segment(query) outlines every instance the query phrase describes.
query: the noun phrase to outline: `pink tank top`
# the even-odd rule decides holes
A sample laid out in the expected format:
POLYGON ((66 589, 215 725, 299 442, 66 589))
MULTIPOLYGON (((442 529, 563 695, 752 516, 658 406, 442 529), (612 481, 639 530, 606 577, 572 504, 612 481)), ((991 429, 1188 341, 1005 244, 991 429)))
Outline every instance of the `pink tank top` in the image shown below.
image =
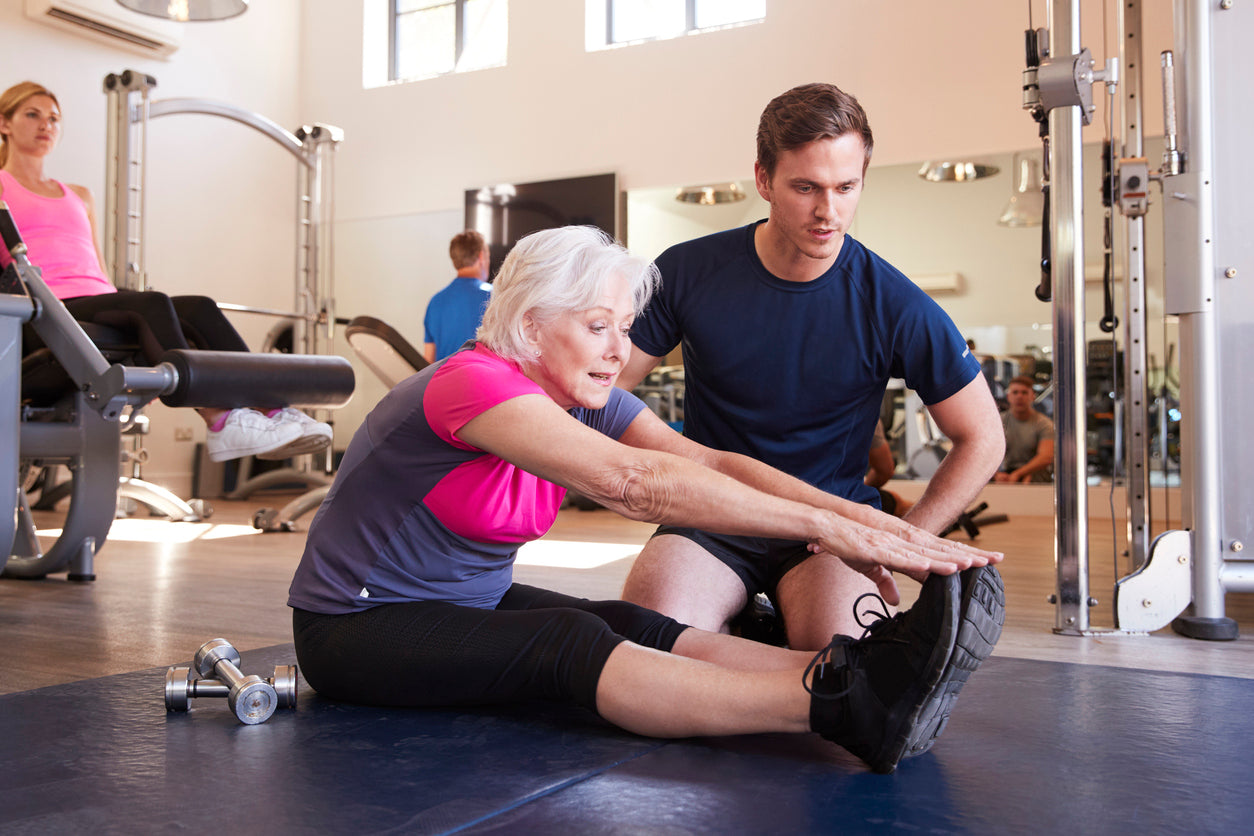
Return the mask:
MULTIPOLYGON (((85 205, 81 199, 62 183, 56 182, 64 194, 58 198, 46 197, 32 193, 21 185, 9 172, 0 170, 0 197, 8 206, 18 229, 27 247, 29 260, 41 269, 43 278, 55 295, 61 299, 117 292, 115 288, 101 270, 85 205)), ((0 269, 6 267, 11 260, 6 249, 0 246, 0 269)))

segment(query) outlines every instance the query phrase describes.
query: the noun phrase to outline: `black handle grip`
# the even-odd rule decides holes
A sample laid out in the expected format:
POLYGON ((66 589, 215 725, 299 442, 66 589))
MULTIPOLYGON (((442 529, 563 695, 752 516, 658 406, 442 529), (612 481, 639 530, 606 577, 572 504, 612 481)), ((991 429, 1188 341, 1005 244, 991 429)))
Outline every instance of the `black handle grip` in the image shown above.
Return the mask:
POLYGON ((6 250, 12 254, 23 241, 18 231, 10 210, 4 202, 0 200, 0 240, 3 240, 6 250))
POLYGON ((1041 272, 1040 282, 1035 291, 1036 298, 1044 303, 1052 300, 1052 268, 1051 259, 1052 255, 1050 231, 1050 200, 1049 183, 1042 187, 1043 197, 1043 213, 1041 258, 1040 262, 1041 272))

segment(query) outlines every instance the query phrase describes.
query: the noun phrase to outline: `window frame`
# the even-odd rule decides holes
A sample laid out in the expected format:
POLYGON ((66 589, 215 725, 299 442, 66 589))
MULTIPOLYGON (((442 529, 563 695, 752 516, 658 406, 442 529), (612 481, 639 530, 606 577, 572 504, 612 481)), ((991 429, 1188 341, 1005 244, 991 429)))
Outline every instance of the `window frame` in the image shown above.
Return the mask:
POLYGON ((749 20, 741 21, 735 23, 705 27, 697 27, 697 4, 702 0, 684 0, 684 30, 676 36, 665 35, 661 36, 657 35, 642 39, 637 38, 631 39, 615 40, 614 33, 614 5, 619 0, 605 0, 605 47, 614 47, 636 42, 660 40, 686 36, 698 32, 721 28, 725 25, 739 25, 750 22, 749 20))
POLYGON ((443 3, 425 8, 403 12, 398 9, 403 0, 389 0, 388 29, 388 82, 403 82, 411 79, 401 77, 398 70, 399 64, 399 51, 397 43, 398 19, 401 15, 409 15, 437 8, 441 5, 454 5, 454 53, 453 68, 445 72, 437 73, 436 77, 456 72, 465 48, 465 4, 468 0, 447 0, 443 3))

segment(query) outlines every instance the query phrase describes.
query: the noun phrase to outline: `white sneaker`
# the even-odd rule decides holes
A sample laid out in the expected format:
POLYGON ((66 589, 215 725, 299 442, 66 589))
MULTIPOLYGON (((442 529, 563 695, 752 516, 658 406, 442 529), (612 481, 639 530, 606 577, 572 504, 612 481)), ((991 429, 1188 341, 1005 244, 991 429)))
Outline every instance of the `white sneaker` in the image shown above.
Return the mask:
POLYGON ((207 435, 207 450, 211 461, 219 462, 251 455, 259 456, 290 444, 301 437, 302 433, 297 425, 272 419, 255 410, 247 408, 236 408, 229 413, 221 430, 217 431, 210 430, 207 435))
POLYGON ((257 455, 260 459, 279 460, 323 450, 332 443, 333 431, 328 424, 317 421, 300 410, 288 407, 283 409, 271 419, 289 426, 298 427, 301 436, 279 448, 257 455))

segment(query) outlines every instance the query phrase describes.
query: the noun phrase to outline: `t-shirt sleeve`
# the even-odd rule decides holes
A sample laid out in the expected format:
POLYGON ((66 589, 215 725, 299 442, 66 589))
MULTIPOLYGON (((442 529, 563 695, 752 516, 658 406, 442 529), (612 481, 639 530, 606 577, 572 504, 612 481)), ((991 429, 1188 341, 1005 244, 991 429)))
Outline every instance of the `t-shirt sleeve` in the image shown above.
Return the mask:
POLYGON ((611 390, 611 395, 605 407, 596 410, 584 409, 576 409, 573 414, 576 419, 607 436, 616 439, 620 438, 637 416, 646 408, 644 403, 631 393, 616 387, 611 390))
POLYGON ((476 449, 456 438, 457 432, 474 417, 501 403, 526 394, 543 394, 543 390, 535 383, 504 363, 489 363, 469 354, 463 362, 447 364, 436 372, 428 386, 423 403, 424 412, 430 427, 443 440, 462 449, 476 449))
POLYGON ((1037 431, 1037 439, 1038 445, 1041 441, 1048 440, 1053 440, 1055 433, 1055 428, 1051 419, 1041 413, 1037 413, 1041 417, 1036 421, 1037 431))
POLYGON ((981 373, 980 364, 949 317, 937 303, 912 284, 914 293, 907 314, 902 320, 893 372, 893 377, 901 377, 911 389, 915 390, 926 405, 936 404, 957 393, 981 373))
POLYGON ((682 334, 674 312, 673 299, 680 260, 675 248, 670 248, 657 258, 656 264, 661 274, 661 283, 645 310, 634 321, 630 334, 633 345, 639 350, 651 356, 661 357, 671 352, 680 342, 682 334))

